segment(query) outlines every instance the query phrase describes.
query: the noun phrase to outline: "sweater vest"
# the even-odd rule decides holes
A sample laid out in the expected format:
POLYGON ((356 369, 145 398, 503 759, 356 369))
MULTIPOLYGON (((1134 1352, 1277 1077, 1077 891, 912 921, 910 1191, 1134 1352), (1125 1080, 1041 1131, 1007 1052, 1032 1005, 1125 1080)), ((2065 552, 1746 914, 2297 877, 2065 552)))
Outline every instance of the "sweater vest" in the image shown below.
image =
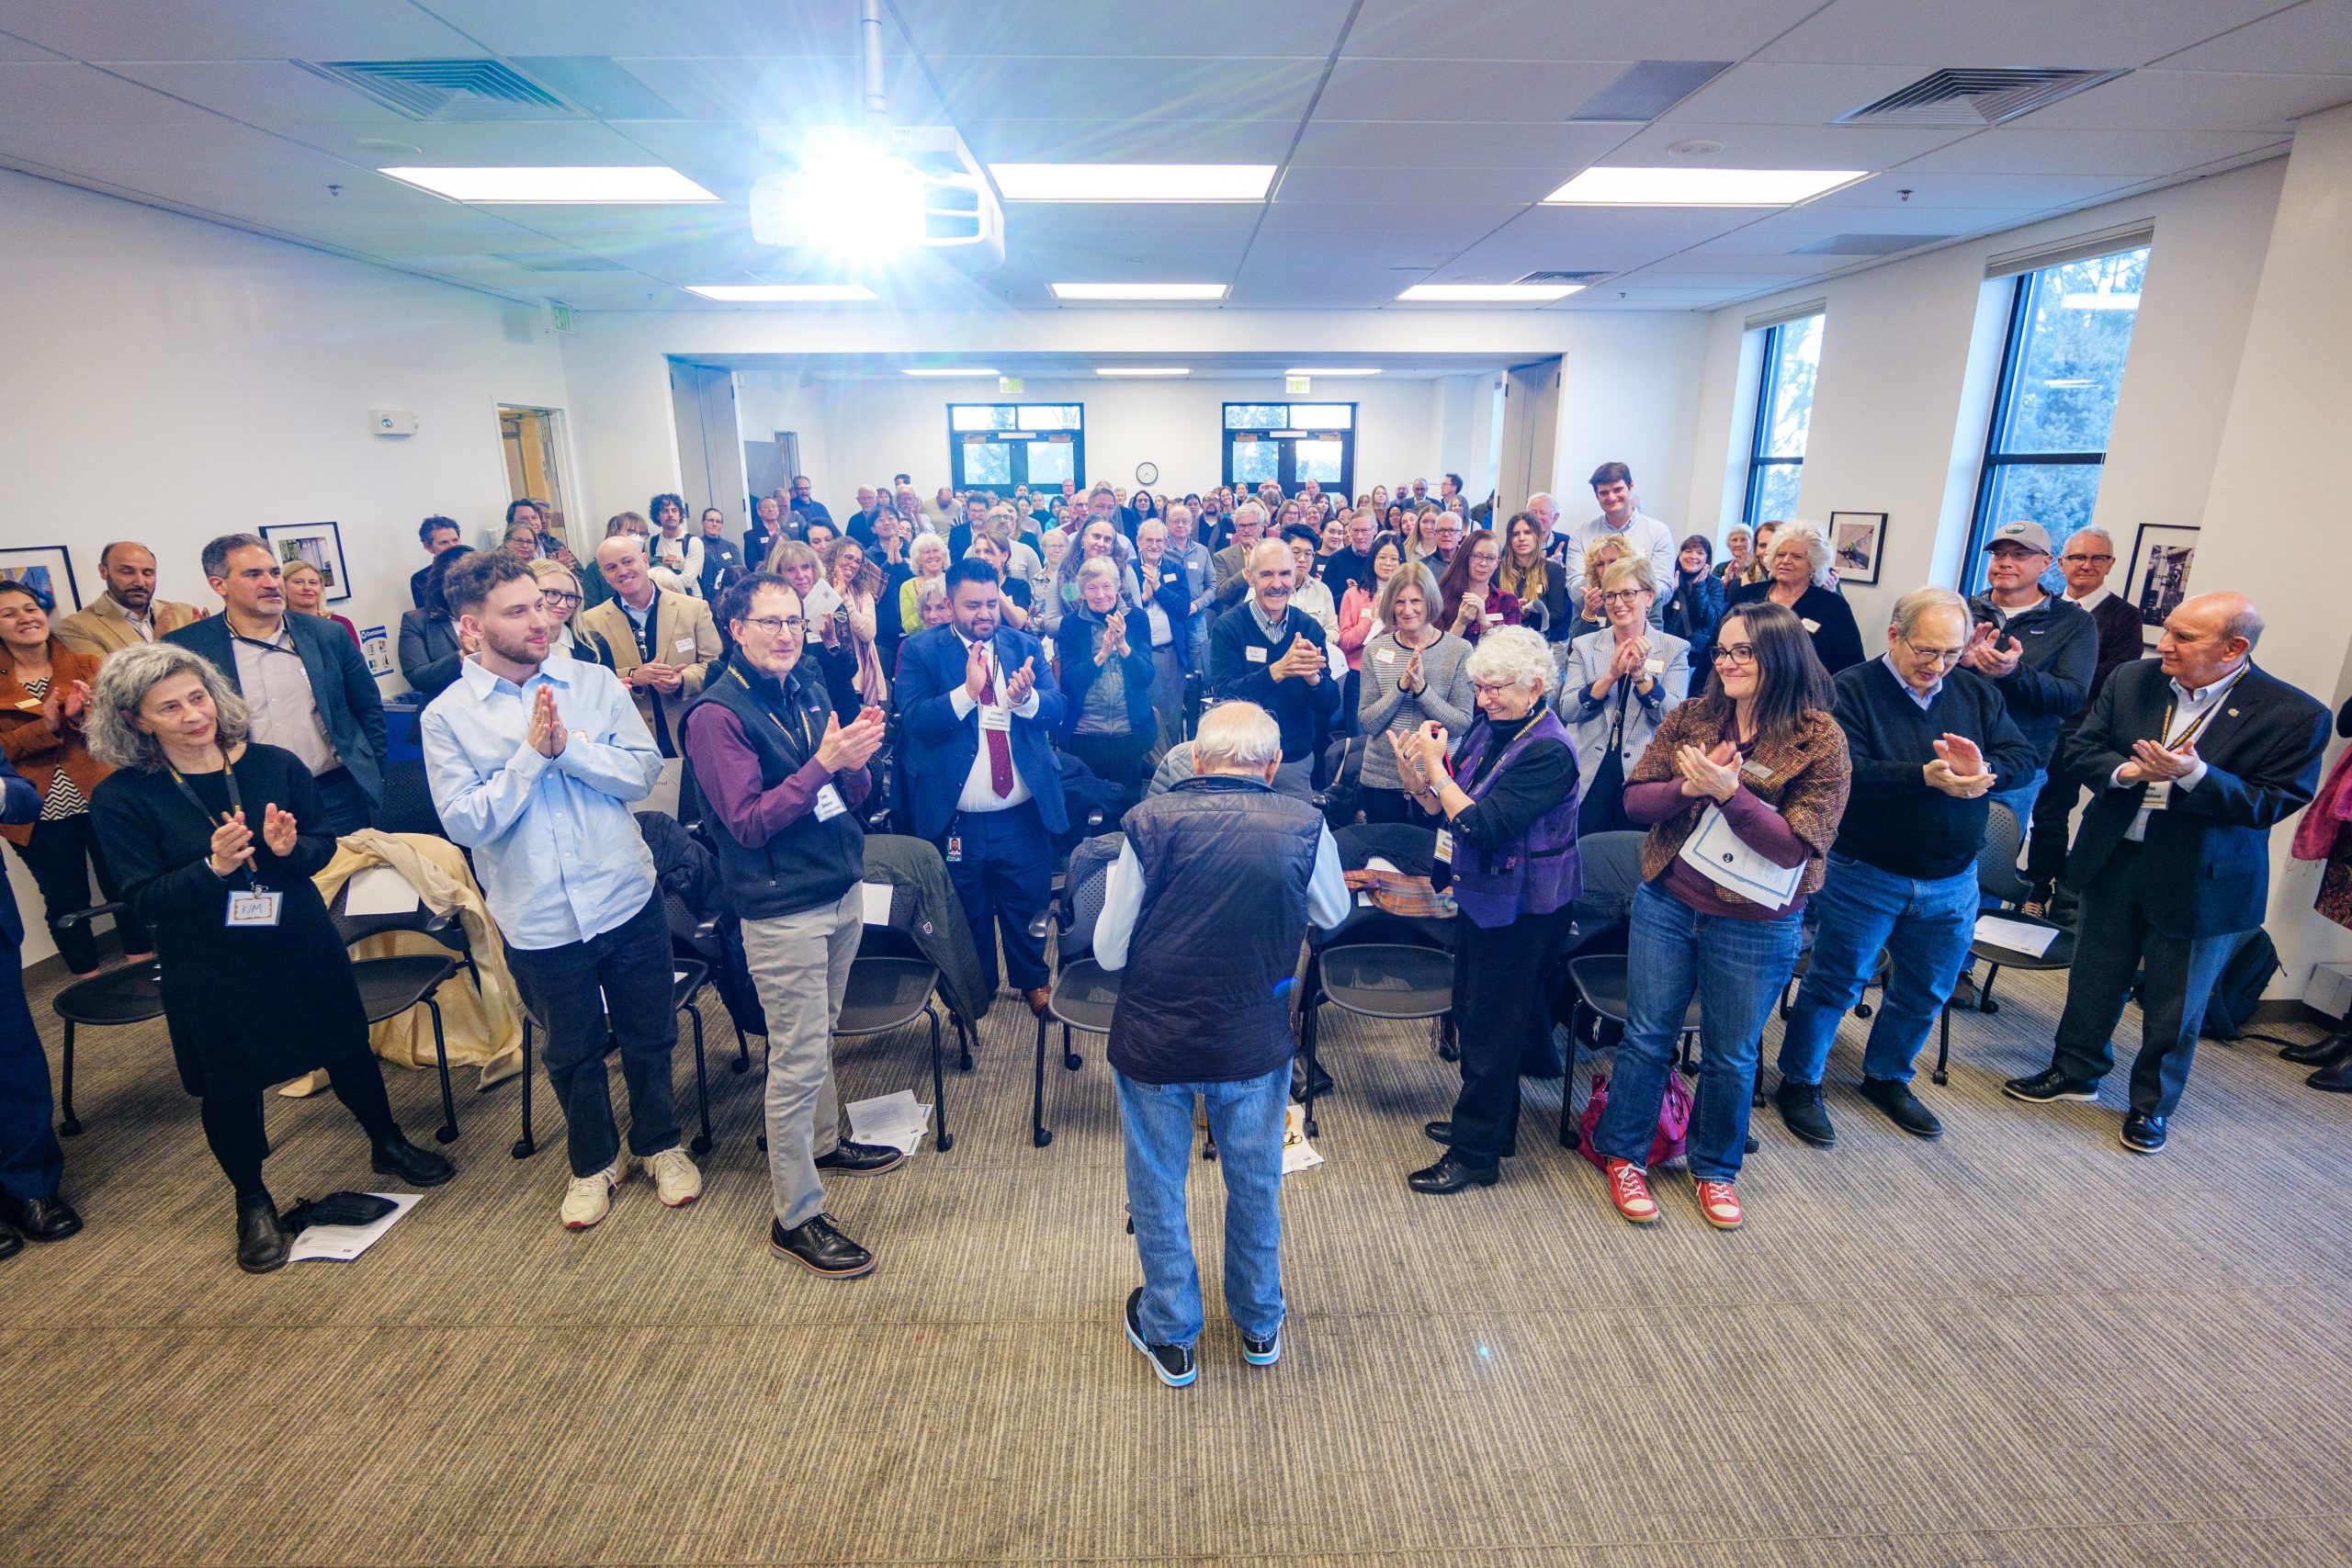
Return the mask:
MULTIPOLYGON (((756 848, 744 846, 724 824, 713 821, 706 840, 717 854, 730 906, 744 919, 778 918, 837 903, 863 875, 864 831, 854 813, 844 811, 821 823, 811 809, 756 848)), ((713 704, 733 714, 759 761, 762 791, 774 789, 809 761, 832 710, 822 682, 797 665, 781 687, 772 679, 751 672, 759 691, 740 677, 734 661, 716 671, 689 709, 713 704)))
MULTIPOLYGON (((1580 790, 1538 818, 1518 843, 1495 852, 1457 845, 1453 870, 1453 892, 1460 910, 1476 926, 1497 930, 1523 914, 1549 914, 1567 905, 1582 891, 1581 864, 1576 842, 1580 790)), ((1504 748, 1494 768, 1478 776, 1494 732, 1487 722, 1474 725, 1455 758, 1456 779, 1478 779, 1476 785, 1464 787, 1478 800, 1534 739, 1548 739, 1574 747, 1553 709, 1548 707, 1504 748)))

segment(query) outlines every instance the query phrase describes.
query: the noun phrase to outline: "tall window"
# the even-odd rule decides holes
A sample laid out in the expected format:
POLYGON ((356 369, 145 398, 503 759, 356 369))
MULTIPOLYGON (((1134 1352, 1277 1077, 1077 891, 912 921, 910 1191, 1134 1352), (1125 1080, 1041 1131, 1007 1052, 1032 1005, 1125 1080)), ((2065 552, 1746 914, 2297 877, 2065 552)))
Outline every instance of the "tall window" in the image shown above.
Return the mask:
POLYGON ((1227 403, 1224 405, 1225 449, 1224 478, 1227 484, 1254 487, 1272 479, 1289 495, 1312 478, 1327 491, 1352 495, 1355 403, 1227 403))
POLYGON ((1965 582, 1972 592, 1984 582, 1981 546, 1989 529, 2018 518, 2040 523, 2056 548, 2092 517, 2149 253, 2144 247, 2073 261, 2019 275, 2011 286, 2009 326, 1970 536, 1965 582))
POLYGON ((1766 519, 1788 519, 1795 514, 1808 436, 1810 415, 1825 321, 1824 314, 1816 313, 1770 327, 1765 331, 1762 367, 1754 417, 1744 517, 1748 525, 1766 519))
POLYGON ((1085 483, 1083 405, 1068 404, 952 404, 948 405, 951 470, 956 490, 987 490, 1007 498, 1020 483, 1055 492, 1065 479, 1081 486, 1085 483))

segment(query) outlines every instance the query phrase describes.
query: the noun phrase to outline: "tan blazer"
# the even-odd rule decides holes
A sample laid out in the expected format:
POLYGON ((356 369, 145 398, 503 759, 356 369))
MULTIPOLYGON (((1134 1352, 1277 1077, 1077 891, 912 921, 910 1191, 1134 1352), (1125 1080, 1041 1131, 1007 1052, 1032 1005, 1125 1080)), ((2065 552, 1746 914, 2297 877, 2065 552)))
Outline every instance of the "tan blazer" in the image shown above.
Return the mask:
MULTIPOLYGON (((71 650, 98 658, 144 641, 120 604, 108 594, 103 594, 90 605, 52 624, 52 637, 71 650)), ((187 604, 158 599, 151 601, 150 611, 156 638, 198 619, 206 613, 187 604)))
MULTIPOLYGON (((684 666, 683 683, 675 694, 662 694, 658 722, 651 689, 631 689, 640 716, 660 741, 666 728, 670 754, 683 755, 675 727, 686 705, 702 691, 709 666, 718 660, 723 650, 710 608, 704 601, 657 588, 651 622, 656 661, 684 666)), ((645 661, 634 626, 617 595, 579 613, 579 626, 597 633, 611 649, 614 671, 627 683, 631 671, 645 661)))

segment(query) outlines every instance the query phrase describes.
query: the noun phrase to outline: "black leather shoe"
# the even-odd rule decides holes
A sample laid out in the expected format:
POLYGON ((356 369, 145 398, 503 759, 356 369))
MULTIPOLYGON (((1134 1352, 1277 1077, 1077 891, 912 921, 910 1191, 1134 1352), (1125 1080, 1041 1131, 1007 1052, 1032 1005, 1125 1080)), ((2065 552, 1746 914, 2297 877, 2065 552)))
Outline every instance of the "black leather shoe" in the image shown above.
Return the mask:
POLYGON ((2291 1045, 2280 1050, 2279 1056, 2290 1062, 2323 1068, 2333 1067, 2352 1058, 2352 1031, 2346 1031, 2306 1045, 2291 1045))
POLYGON ((420 1188, 436 1187, 452 1179, 457 1171, 453 1163, 442 1155, 413 1145, 402 1135, 395 1134, 393 1138, 371 1148, 371 1168, 378 1174, 393 1177, 420 1188))
POLYGON ((2332 1066, 2311 1074, 2305 1080, 2308 1086, 2325 1092, 2339 1093, 2352 1093, 2352 1057, 2348 1057, 2332 1066))
POLYGON ((1196 1380, 1197 1370, 1193 1348, 1179 1346, 1148 1344, 1143 1337, 1139 1325, 1139 1306, 1144 1289, 1136 1287, 1127 1299, 1124 1314, 1125 1327, 1130 1341, 1149 1361, 1155 1373, 1162 1382, 1171 1387, 1187 1387, 1196 1380))
POLYGON ((1836 1142, 1836 1132, 1826 1110, 1820 1085, 1799 1083, 1783 1078, 1774 1091, 1773 1102, 1788 1130, 1801 1141, 1820 1148, 1833 1147, 1836 1142))
POLYGON ((2138 1154, 2152 1155, 2164 1149, 2166 1138, 2166 1117, 2159 1115, 2133 1111, 2127 1114, 2122 1122, 2120 1137, 2122 1145, 2126 1149, 2138 1154))
POLYGON ((266 1193, 255 1198, 237 1201, 237 1265, 247 1273, 267 1273, 286 1265, 292 1237, 284 1230, 272 1199, 266 1193))
POLYGON ((2006 1080, 2001 1092, 2011 1099, 2036 1103, 2044 1103, 2063 1100, 2092 1101, 2097 1100, 2098 1084, 2096 1080, 2072 1078, 2054 1066, 2033 1077, 2006 1080))
POLYGON ((842 1140, 832 1152, 813 1160, 819 1172, 857 1177, 876 1175, 896 1168, 905 1162, 905 1153, 888 1145, 868 1145, 842 1140))
POLYGON ((26 1244, 22 1235, 4 1222, 0 1222, 0 1260, 5 1260, 24 1250, 26 1244))
POLYGON ((1442 1146, 1450 1146, 1453 1140, 1453 1122, 1449 1119, 1430 1120, 1424 1123, 1424 1133, 1431 1141, 1442 1146))
POLYGON ((1408 1187, 1419 1192, 1439 1195, 1450 1194, 1472 1186, 1492 1187, 1499 1180, 1499 1169, 1497 1164, 1479 1165, 1451 1149, 1435 1164, 1408 1175, 1408 1187))
POLYGON ((772 1219, 770 1247, 774 1255, 794 1260, 822 1276, 845 1279, 865 1275, 876 1267, 875 1256, 842 1234, 826 1214, 820 1213, 789 1231, 772 1219))
POLYGON ((1865 1078, 1860 1087, 1860 1094, 1904 1131, 1920 1139, 1932 1140, 1939 1137, 1942 1130, 1939 1120, 1913 1092, 1908 1083, 1899 1080, 1865 1078))
POLYGON ((49 1243, 73 1236, 84 1227, 79 1214, 60 1197, 29 1200, 0 1199, 0 1221, 32 1243, 49 1243))

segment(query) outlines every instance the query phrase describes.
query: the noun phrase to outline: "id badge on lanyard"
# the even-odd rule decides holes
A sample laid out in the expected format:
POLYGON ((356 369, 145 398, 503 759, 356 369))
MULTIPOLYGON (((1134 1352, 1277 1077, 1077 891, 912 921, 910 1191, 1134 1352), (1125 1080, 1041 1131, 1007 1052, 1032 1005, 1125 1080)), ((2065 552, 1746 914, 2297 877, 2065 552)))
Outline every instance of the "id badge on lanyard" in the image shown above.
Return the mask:
MULTIPOLYGON (((262 929, 278 926, 282 910, 283 893, 261 886, 249 864, 244 868, 248 886, 229 889, 223 924, 230 929, 262 929)), ((242 796, 232 767, 224 753, 222 775, 232 811, 221 815, 216 822, 211 811, 175 769, 167 769, 175 785, 211 827, 225 826, 242 812, 242 796)))

